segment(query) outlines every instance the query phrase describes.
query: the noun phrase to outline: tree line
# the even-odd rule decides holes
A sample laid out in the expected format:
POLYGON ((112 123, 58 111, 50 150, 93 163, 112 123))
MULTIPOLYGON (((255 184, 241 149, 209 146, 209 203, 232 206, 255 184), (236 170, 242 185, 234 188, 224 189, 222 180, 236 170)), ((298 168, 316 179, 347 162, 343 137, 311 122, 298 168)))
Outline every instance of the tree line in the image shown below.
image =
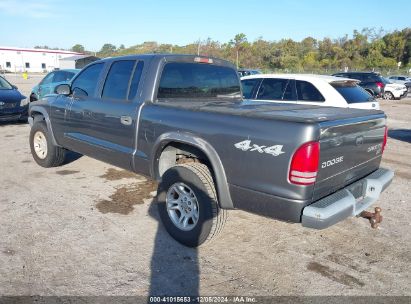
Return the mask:
MULTIPOLYGON (((118 47, 110 43, 105 43, 98 52, 92 53, 100 58, 133 54, 152 53, 164 53, 197 54, 222 58, 230 61, 243 68, 257 68, 263 71, 288 72, 327 72, 343 70, 370 70, 390 72, 400 69, 405 72, 411 68, 411 28, 387 32, 382 29, 366 28, 359 31, 355 29, 351 37, 347 35, 336 39, 326 38, 319 40, 312 37, 307 37, 300 41, 295 41, 291 39, 282 39, 278 41, 269 41, 259 38, 250 42, 244 33, 237 34, 230 42, 222 43, 212 39, 200 40, 184 46, 169 44, 162 44, 152 41, 127 47, 122 44, 118 47)), ((76 44, 71 50, 78 52, 90 53, 80 44, 76 44)))

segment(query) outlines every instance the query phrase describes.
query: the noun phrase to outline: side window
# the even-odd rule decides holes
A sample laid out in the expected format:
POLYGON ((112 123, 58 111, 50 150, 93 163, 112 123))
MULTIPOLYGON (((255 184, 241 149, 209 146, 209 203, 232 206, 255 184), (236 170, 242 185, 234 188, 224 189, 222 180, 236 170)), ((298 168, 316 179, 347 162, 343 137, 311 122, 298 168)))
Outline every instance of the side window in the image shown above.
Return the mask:
POLYGON ((63 71, 59 71, 55 73, 53 80, 53 82, 62 82, 66 81, 66 72, 63 71))
POLYGON ((276 79, 272 78, 272 79, 267 78, 265 79, 264 79, 260 87, 259 91, 257 95, 257 99, 262 100, 266 99, 267 100, 282 100, 285 94, 287 86, 289 80, 285 79, 276 79))
POLYGON ((73 92, 75 89, 79 89, 82 91, 88 96, 93 96, 97 86, 98 79, 102 70, 105 64, 101 63, 97 63, 99 64, 94 64, 88 67, 80 73, 73 83, 72 86, 73 92))
POLYGON ((404 81, 406 80, 405 77, 394 77, 394 79, 396 79, 404 81))
POLYGON ((254 94, 256 87, 260 83, 261 79, 248 79, 240 81, 242 85, 243 97, 246 99, 252 99, 254 96, 254 94))
POLYGON ((53 80, 53 82, 67 82, 71 80, 73 78, 74 74, 75 73, 64 71, 59 71, 61 72, 56 72, 55 76, 53 80))
POLYGON ((55 72, 51 72, 53 73, 50 73, 44 77, 40 84, 41 85, 46 85, 52 82, 53 80, 53 78, 55 74, 55 72))
POLYGON ((120 61, 113 62, 111 66, 105 82, 103 91, 102 98, 122 100, 126 100, 131 76, 134 68, 135 62, 134 60, 122 60, 120 61))
POLYGON ((133 100, 136 95, 141 77, 144 65, 144 63, 143 61, 139 61, 136 66, 132 80, 131 79, 130 90, 128 96, 128 100, 133 100))
POLYGON ((296 81, 296 88, 299 102, 300 101, 309 101, 320 102, 325 101, 324 97, 321 94, 314 86, 314 85, 308 82, 304 81, 296 81))

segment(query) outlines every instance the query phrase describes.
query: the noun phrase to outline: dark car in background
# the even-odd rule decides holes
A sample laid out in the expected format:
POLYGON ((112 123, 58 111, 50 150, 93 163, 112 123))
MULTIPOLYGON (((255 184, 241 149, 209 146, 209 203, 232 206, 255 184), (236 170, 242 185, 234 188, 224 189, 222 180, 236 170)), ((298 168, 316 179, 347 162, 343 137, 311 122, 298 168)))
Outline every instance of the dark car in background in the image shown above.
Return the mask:
POLYGON ((240 77, 248 76, 257 74, 261 74, 261 71, 256 69, 238 69, 237 72, 240 77))
POLYGON ((17 87, 11 84, 4 78, 0 76, 0 121, 27 120, 28 112, 28 102, 27 98, 18 91, 17 87))
POLYGON ((341 72, 343 73, 338 73, 331 75, 333 76, 342 77, 359 80, 358 85, 362 87, 373 96, 378 97, 382 97, 384 92, 385 82, 381 75, 377 73, 373 72, 341 72))
POLYGON ((68 83, 81 69, 65 69, 63 70, 57 70, 49 73, 43 78, 39 84, 33 87, 32 91, 30 95, 30 102, 40 99, 46 95, 50 94, 54 94, 54 91, 57 86, 64 83, 68 83))

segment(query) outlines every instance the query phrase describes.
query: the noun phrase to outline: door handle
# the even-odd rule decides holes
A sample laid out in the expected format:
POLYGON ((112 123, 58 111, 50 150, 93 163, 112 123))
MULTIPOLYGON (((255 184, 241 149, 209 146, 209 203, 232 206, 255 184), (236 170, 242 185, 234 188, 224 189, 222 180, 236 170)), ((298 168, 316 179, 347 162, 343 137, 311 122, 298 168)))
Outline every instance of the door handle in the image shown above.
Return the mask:
POLYGON ((132 123, 132 118, 129 116, 121 116, 120 120, 123 125, 131 125, 132 123))

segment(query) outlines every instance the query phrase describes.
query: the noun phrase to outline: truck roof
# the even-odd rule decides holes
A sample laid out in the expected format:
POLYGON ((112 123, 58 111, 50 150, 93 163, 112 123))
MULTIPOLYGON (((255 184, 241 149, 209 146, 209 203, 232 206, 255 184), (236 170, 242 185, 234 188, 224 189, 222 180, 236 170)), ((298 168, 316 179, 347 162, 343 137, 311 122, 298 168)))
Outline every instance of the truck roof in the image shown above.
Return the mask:
POLYGON ((197 55, 178 54, 162 53, 158 53, 154 54, 139 54, 104 58, 98 62, 104 61, 129 60, 147 59, 148 60, 157 60, 159 61, 164 59, 168 61, 191 62, 200 62, 195 60, 202 59, 201 63, 208 64, 214 64, 233 67, 235 70, 235 66, 229 61, 213 57, 197 55), (209 60, 208 63, 204 61, 209 60))

